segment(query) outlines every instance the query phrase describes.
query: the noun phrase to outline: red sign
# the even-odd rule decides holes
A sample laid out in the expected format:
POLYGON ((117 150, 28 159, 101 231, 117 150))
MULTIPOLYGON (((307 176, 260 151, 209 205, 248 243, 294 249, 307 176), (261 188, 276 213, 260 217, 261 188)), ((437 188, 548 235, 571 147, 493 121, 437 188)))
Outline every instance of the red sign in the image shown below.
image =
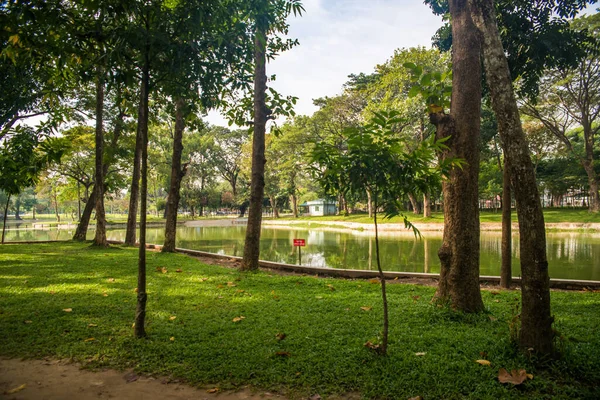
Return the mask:
POLYGON ((305 239, 293 239, 293 245, 296 247, 302 246, 300 247, 306 246, 305 239))

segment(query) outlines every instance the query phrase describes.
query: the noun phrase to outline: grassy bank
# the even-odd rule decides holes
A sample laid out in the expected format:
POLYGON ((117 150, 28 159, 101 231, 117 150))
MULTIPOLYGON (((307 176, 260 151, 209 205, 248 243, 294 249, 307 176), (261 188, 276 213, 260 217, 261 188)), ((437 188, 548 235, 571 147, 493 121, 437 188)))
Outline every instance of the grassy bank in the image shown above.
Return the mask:
POLYGON ((488 312, 480 315, 464 315, 431 305, 434 288, 400 284, 389 287, 391 338, 388 358, 375 355, 362 345, 376 340, 380 329, 381 304, 379 286, 370 282, 276 275, 265 272, 245 274, 219 266, 207 266, 183 255, 149 254, 148 340, 134 340, 131 327, 135 311, 136 250, 123 248, 95 249, 77 243, 0 246, 0 355, 11 357, 45 357, 71 358, 91 367, 134 368, 138 371, 184 378, 190 383, 230 388, 248 384, 297 396, 358 392, 366 398, 402 399, 420 395, 427 398, 600 398, 600 294, 587 292, 552 292, 552 304, 557 328, 564 337, 558 343, 565 357, 540 370, 511 345, 509 324, 519 297, 519 292, 482 292, 488 312), (499 368, 524 368, 535 377, 518 388, 500 384, 496 378, 499 368), (492 367, 477 364, 475 360, 487 358, 492 367))
MULTIPOLYGON (((593 214, 584 209, 566 209, 568 208, 552 209, 544 209, 544 217, 546 223, 600 223, 600 214, 593 214)), ((369 218, 367 214, 362 213, 360 214, 353 214, 346 216, 302 216, 298 218, 294 218, 289 215, 279 219, 285 220, 314 221, 324 222, 333 221, 340 221, 362 223, 373 223, 372 218, 369 218)), ((425 218, 421 215, 417 215, 410 212, 405 213, 411 222, 422 223, 444 223, 444 217, 442 212, 433 212, 431 217, 425 218)), ((494 222, 501 223, 501 211, 480 211, 480 222, 494 222)), ((382 223, 403 223, 402 217, 396 217, 389 219, 384 219, 382 214, 377 220, 382 223)), ((513 222, 518 222, 515 210, 513 210, 512 217, 513 222)))

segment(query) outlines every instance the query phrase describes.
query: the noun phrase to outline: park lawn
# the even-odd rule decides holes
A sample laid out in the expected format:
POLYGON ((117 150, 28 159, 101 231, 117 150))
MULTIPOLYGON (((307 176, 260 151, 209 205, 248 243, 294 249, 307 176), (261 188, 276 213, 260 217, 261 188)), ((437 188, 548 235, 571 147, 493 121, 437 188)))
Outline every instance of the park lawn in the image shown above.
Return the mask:
POLYGON ((134 340, 132 327, 136 300, 137 249, 114 247, 105 250, 69 242, 32 245, 7 245, 0 247, 0 356, 33 358, 50 357, 73 359, 88 367, 134 368, 141 373, 172 376, 195 384, 231 389, 247 384, 299 398, 317 393, 324 396, 359 391, 365 398, 404 399, 421 395, 424 399, 485 398, 600 398, 600 292, 552 292, 552 304, 563 358, 539 369, 510 343, 510 325, 520 292, 482 292, 487 312, 479 315, 466 315, 430 304, 435 288, 405 284, 389 285, 391 337, 388 357, 380 357, 362 345, 377 338, 381 328, 380 285, 361 280, 322 279, 311 276, 282 276, 268 272, 242 273, 230 268, 205 265, 185 255, 148 253, 148 289, 147 340, 134 340), (497 382, 498 368, 525 369, 535 377, 518 388, 497 382), (479 365, 475 360, 487 358, 492 366, 479 365), (287 335, 278 341, 277 334, 287 335))
MULTIPOLYGON (((600 223, 600 213, 596 214, 590 213, 585 209, 551 208, 546 208, 544 211, 544 218, 546 223, 600 223)), ((362 223, 373 223, 373 219, 368 217, 364 212, 359 214, 351 214, 347 216, 340 215, 320 216, 302 216, 295 218, 288 216, 282 217, 281 220, 310 221, 324 222, 334 221, 338 221, 362 223)), ((444 217, 442 212, 433 212, 431 217, 425 218, 421 215, 416 215, 411 212, 404 213, 412 223, 444 223, 444 217)), ((501 223, 501 210, 491 211, 480 211, 480 222, 494 222, 501 223)), ((389 219, 383 218, 383 215, 378 215, 378 223, 402 223, 404 218, 397 216, 389 219)), ((513 222, 518 222, 516 211, 513 208, 512 217, 513 222)))

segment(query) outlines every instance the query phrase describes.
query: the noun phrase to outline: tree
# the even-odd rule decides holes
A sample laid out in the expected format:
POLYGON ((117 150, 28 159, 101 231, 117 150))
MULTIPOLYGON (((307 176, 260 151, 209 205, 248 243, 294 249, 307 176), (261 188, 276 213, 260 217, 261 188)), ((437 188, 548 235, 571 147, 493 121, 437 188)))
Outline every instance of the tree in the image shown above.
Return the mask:
MULTIPOLYGON (((523 113, 540 121, 546 129, 550 132, 578 159, 580 164, 587 174, 590 197, 589 206, 589 212, 600 212, 600 179, 596 165, 595 146, 600 130, 600 57, 594 52, 572 69, 555 69, 548 71, 542 80, 540 90, 540 94, 536 102, 524 99, 522 109, 523 113), (583 146, 578 144, 581 133, 583 146), (574 129, 581 126, 580 130, 574 129)), ((595 15, 578 19, 571 24, 572 27, 581 30, 585 29, 597 39, 600 38, 600 13, 595 15)))
MULTIPOLYGON (((386 216, 399 215, 399 204, 398 199, 400 195, 416 190, 426 190, 440 179, 440 169, 430 167, 437 153, 444 147, 441 142, 424 141, 413 151, 407 151, 408 145, 406 141, 399 138, 394 128, 402 122, 396 112, 375 113, 370 123, 363 128, 348 131, 348 151, 340 157, 335 146, 320 146, 314 149, 313 158, 327 172, 320 178, 327 191, 336 191, 337 185, 336 170, 344 170, 348 174, 350 191, 356 193, 370 192, 373 200, 373 219, 375 230, 376 258, 383 303, 383 328, 381 345, 367 342, 370 347, 379 350, 384 356, 387 352, 389 319, 385 277, 380 261, 377 218, 378 209, 381 207, 386 211, 386 216)), ((406 216, 400 213, 404 218, 405 227, 414 229, 415 235, 419 232, 411 225, 406 216)), ((443 163, 449 163, 454 161, 448 158, 443 163)))
MULTIPOLYGON (((269 34, 280 32, 287 33, 287 27, 286 18, 290 13, 299 14, 304 10, 299 0, 261 0, 256 2, 251 12, 254 25, 254 99, 252 163, 252 171, 250 195, 250 201, 243 259, 240 268, 244 270, 258 270, 262 213, 262 205, 264 193, 265 137, 266 123, 276 110, 267 107, 266 98, 267 84, 266 65, 268 46, 272 52, 286 49, 295 43, 291 42, 283 43, 279 40, 269 40, 269 34)), ((271 92, 276 104, 280 103, 278 94, 271 92)))
POLYGON ((31 128, 18 126, 14 129, 9 137, 5 137, 0 143, 0 189, 6 193, 7 199, 4 209, 2 237, 1 241, 3 245, 10 197, 17 195, 25 188, 33 185, 38 180, 38 175, 49 161, 58 161, 62 153, 63 144, 60 140, 41 136, 31 128))
MULTIPOLYGON (((539 354, 546 355, 553 353, 553 344, 552 317, 550 313, 550 300, 548 266, 546 254, 545 225, 533 167, 524 133, 522 128, 508 64, 500 37, 496 20, 496 14, 492 0, 468 0, 470 13, 482 39, 483 61, 492 102, 504 148, 505 156, 508 166, 516 200, 520 234, 520 252, 522 279, 522 300, 520 344, 524 349, 532 349, 539 354)), ((473 54, 480 52, 472 50, 473 54)))

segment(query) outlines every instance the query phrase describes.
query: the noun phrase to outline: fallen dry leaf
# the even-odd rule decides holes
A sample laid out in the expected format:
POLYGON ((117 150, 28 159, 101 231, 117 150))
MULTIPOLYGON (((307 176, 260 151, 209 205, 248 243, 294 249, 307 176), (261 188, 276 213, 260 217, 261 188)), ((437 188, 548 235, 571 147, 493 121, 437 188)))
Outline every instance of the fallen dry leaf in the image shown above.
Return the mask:
POLYGON ((493 316, 489 316, 490 321, 491 321, 494 322, 492 321, 497 321, 497 318, 493 316))
POLYGON ((180 273, 182 273, 184 271, 180 268, 178 268, 178 270, 177 268, 175 272, 180 273))
POLYGON ((476 363, 487 366, 491 366, 491 362, 487 360, 483 359, 482 359, 475 360, 476 363))
POLYGON ((364 306, 359 308, 364 311, 368 311, 372 310, 372 307, 370 306, 364 306))
POLYGON ((233 321, 234 322, 238 322, 246 318, 244 316, 240 316, 238 317, 233 318, 232 322, 233 321))
POLYGON ((239 289, 235 291, 237 292, 235 293, 243 293, 246 291, 239 289))
POLYGON ((199 280, 203 281, 203 282, 208 280, 208 278, 202 278, 199 280))
POLYGON ((175 337, 170 337, 170 341, 173 341, 171 342, 175 341, 175 337))
POLYGON ((215 387, 216 388, 209 389, 205 392, 210 393, 217 393, 219 390, 219 388, 215 387))
POLYGON ((333 285, 329 284, 326 286, 332 291, 336 290, 335 289, 333 285))
POLYGON ((426 352, 417 352, 416 351, 415 356, 423 356, 427 354, 426 352))
POLYGON ((52 295, 53 295, 57 292, 53 291, 48 292, 52 295))
POLYGON ((138 293, 138 289, 137 287, 134 289, 134 293, 138 293))
POLYGON ((493 295, 498 295, 501 293, 497 291, 490 291, 490 294, 493 295))
POLYGON ((415 397, 410 398, 407 400, 423 400, 422 396, 417 396, 415 397))
POLYGON ((493 301, 497 303, 498 303, 501 301, 497 299, 495 300, 493 301))
POLYGON ((288 352, 283 351, 279 351, 274 354, 281 357, 289 357, 292 355, 288 352))
POLYGON ((97 327, 97 324, 91 323, 87 325, 89 326, 87 327, 97 327))
POLYGON ((22 321, 26 324, 30 324, 33 322, 30 320, 29 320, 22 321))
POLYGON ((216 286, 218 287, 216 288, 221 289, 225 287, 221 284, 220 284, 216 286))
POLYGON ((107 292, 103 292, 103 297, 108 297, 108 293, 107 292))
POLYGON ((316 299, 323 299, 323 296, 315 296, 316 299))
POLYGON ((378 351, 380 349, 380 345, 379 344, 375 344, 370 341, 368 341, 363 345, 366 347, 372 350, 378 351))
POLYGON ((95 341, 96 339, 92 337, 91 338, 85 339, 84 342, 88 342, 95 341))
POLYGON ((72 312, 72 308, 66 308, 62 310, 65 312, 69 312, 67 313, 72 312))
POLYGON ((525 372, 527 371, 523 369, 517 370, 519 371, 513 369, 510 373, 505 369, 501 368, 498 373, 498 379, 500 383, 510 383, 514 385, 519 385, 528 379, 529 375, 531 375, 531 380, 534 376, 525 372))
POLYGON ((233 282, 227 282, 227 286, 229 287, 233 287, 238 286, 233 282))
POLYGON ((115 282, 115 278, 110 278, 109 277, 108 282, 113 283, 115 282))
POLYGON ((285 339, 287 335, 284 333, 278 333, 274 336, 276 336, 277 340, 281 341, 281 340, 285 339))
POLYGON ((23 384, 15 388, 9 390, 4 393, 8 394, 13 394, 18 392, 21 391, 26 388, 26 384, 23 384))
POLYGON ((413 302, 415 302, 422 296, 417 295, 415 296, 411 296, 413 300, 413 302))
POLYGON ((374 284, 379 284, 380 282, 380 280, 378 279, 371 279, 370 278, 369 283, 374 284))
POLYGON ((319 394, 315 394, 311 396, 310 395, 309 400, 322 400, 322 398, 319 394))
POLYGON ((156 267, 156 271, 161 273, 166 274, 168 271, 166 267, 156 267))
POLYGON ((177 317, 175 316, 170 316, 169 319, 171 321, 175 320, 177 317))

